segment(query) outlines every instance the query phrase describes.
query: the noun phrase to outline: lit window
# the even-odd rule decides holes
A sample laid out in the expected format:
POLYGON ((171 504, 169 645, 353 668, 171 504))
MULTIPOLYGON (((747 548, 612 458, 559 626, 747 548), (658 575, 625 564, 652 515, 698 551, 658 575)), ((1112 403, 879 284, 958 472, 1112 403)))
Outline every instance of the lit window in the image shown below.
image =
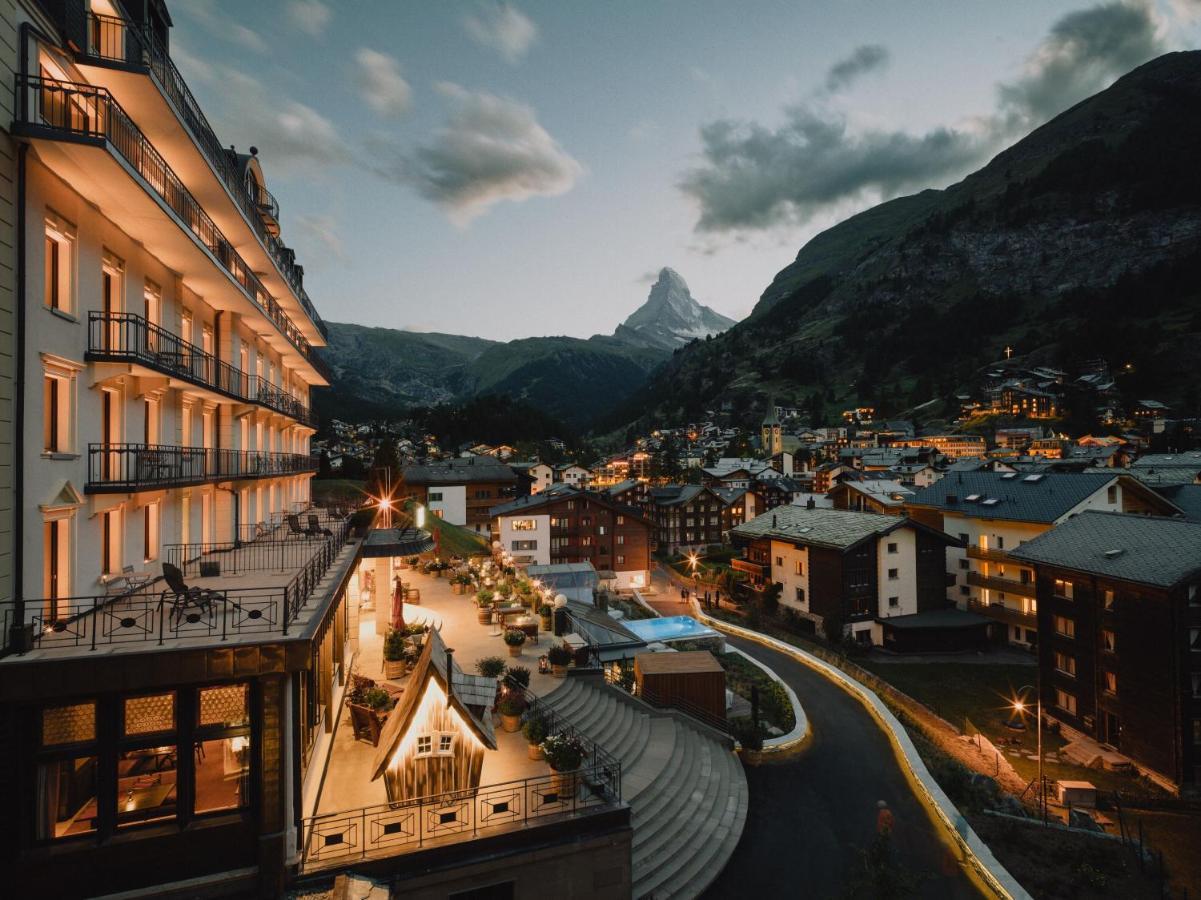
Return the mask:
POLYGON ((158 501, 145 505, 143 512, 144 560, 150 561, 158 557, 159 538, 160 506, 158 501))
POLYGON ((1054 591, 1055 595, 1066 599, 1073 599, 1074 595, 1074 585, 1071 581, 1060 579, 1054 579, 1054 591))
POLYGON ((1076 674, 1076 661, 1074 657, 1068 654, 1056 650, 1055 655, 1055 667, 1058 672, 1074 677, 1076 674))
POLYGON ((1073 638, 1075 634, 1075 624, 1073 619, 1058 615, 1054 617, 1054 629, 1056 633, 1064 637, 1073 638))
POLYGON ((1102 641, 1103 649, 1108 652, 1116 652, 1116 635, 1114 631, 1106 629, 1102 631, 1102 641))
POLYGON ((74 417, 73 412, 77 373, 83 368, 78 363, 42 353, 43 367, 43 453, 48 454, 74 452, 74 437, 73 433, 74 417))
POLYGON ((512 521, 511 528, 514 531, 523 531, 536 530, 537 526, 536 520, 530 519, 517 519, 512 521))
POLYGON ((47 308, 69 313, 74 309, 72 280, 74 236, 73 229, 58 219, 47 219, 45 226, 44 304, 47 308))
POLYGON ((1071 715, 1075 715, 1077 711, 1077 704, 1075 696, 1067 692, 1057 688, 1055 692, 1056 698, 1056 706, 1071 715))
MULTIPOLYGON (((43 521, 43 596, 48 602, 71 596, 70 573, 71 552, 70 548, 71 530, 71 521, 69 515, 43 521)), ((57 619, 57 612, 51 603, 45 613, 52 620, 57 619)))
POLYGON ((794 566, 794 571, 795 575, 800 576, 804 576, 804 565, 802 560, 796 560, 794 566))
POLYGON ((1118 681, 1116 673, 1108 671, 1104 673, 1105 692, 1111 694, 1116 694, 1118 681))

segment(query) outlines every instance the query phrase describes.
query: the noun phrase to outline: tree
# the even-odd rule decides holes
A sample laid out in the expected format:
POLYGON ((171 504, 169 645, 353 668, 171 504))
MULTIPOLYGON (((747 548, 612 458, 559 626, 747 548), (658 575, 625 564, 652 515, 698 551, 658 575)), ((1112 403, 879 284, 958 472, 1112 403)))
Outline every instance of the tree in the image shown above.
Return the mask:
POLYGON ((322 448, 320 452, 318 470, 316 478, 328 478, 332 477, 332 469, 328 452, 326 449, 322 448))

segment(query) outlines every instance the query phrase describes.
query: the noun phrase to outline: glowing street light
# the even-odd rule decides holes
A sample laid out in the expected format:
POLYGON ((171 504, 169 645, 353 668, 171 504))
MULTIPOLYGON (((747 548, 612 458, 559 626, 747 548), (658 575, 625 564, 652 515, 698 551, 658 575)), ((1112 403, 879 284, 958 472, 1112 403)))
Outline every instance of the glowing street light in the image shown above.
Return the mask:
POLYGON ((1017 716, 1023 716, 1029 710, 1029 705, 1024 699, 1027 691, 1034 691, 1036 699, 1036 723, 1038 767, 1039 799, 1044 826, 1047 822, 1047 814, 1045 784, 1043 770, 1042 729, 1041 700, 1041 693, 1037 687, 1027 685, 1019 689, 1015 698, 1012 702, 1012 707, 1017 716))

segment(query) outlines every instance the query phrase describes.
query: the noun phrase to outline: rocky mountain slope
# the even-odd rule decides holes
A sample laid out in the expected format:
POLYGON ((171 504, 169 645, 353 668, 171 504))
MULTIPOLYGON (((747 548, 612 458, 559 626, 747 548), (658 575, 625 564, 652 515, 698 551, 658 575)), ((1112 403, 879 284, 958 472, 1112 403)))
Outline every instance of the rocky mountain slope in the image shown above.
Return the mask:
POLYGON ((725 401, 752 416, 767 393, 812 407, 817 417, 843 403, 862 400, 893 411, 947 398, 1011 345, 1022 359, 1067 369, 1098 356, 1124 371, 1118 385, 1127 395, 1157 397, 1184 407, 1199 405, 1201 377, 1194 363, 1201 340, 1201 189, 1196 162, 1201 152, 1201 50, 1160 56, 1042 126, 955 186, 892 200, 852 217, 812 239, 766 289, 751 316, 715 339, 686 346, 606 424, 615 425, 639 419, 687 419, 725 401))
POLYGON ((661 269, 645 303, 625 320, 615 331, 614 337, 633 346, 651 347, 671 351, 692 341, 721 333, 734 325, 734 321, 699 303, 692 297, 685 281, 676 271, 666 267, 661 269))

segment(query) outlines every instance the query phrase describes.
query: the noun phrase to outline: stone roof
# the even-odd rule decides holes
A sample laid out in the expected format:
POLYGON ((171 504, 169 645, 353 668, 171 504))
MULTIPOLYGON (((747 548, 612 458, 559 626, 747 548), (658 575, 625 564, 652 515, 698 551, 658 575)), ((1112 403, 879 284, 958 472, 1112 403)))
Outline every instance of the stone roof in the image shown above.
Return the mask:
POLYGON ((765 513, 733 529, 732 533, 740 537, 752 539, 765 537, 821 546, 844 551, 872 536, 885 534, 899 527, 919 527, 905 517, 825 508, 810 508, 794 505, 785 505, 765 513))
POLYGON ((1201 572, 1201 523, 1183 519, 1094 511, 1086 511, 1010 551, 1011 557, 1030 563, 1042 563, 1086 573, 1163 588, 1170 588, 1201 572))
POLYGON ((403 479, 408 484, 431 485, 454 485, 472 483, 516 483, 517 477, 511 468, 492 457, 482 456, 451 459, 430 464, 412 465, 403 467, 403 479))
POLYGON ((1052 472, 1031 474, 987 472, 951 472, 932 485, 918 490, 910 502, 914 505, 932 507, 974 518, 1032 522, 1050 524, 1056 522, 1094 494, 1114 482, 1118 475, 1111 472, 1082 473, 1074 474, 1052 472))

